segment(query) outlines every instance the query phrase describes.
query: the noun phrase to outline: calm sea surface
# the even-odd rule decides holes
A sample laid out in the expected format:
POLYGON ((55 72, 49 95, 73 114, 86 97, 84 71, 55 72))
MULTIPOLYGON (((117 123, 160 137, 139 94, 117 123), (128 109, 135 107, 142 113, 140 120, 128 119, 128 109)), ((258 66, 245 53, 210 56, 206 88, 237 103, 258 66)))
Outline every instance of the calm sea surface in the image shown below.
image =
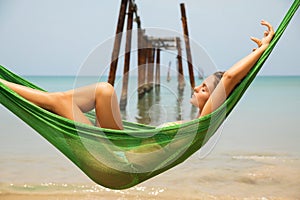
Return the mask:
MULTIPOLYGON (((131 189, 120 191, 109 190, 97 185, 91 181, 75 166, 38 134, 12 114, 1 105, 0 110, 0 198, 8 194, 55 194, 59 196, 66 195, 88 194, 85 199, 228 199, 300 199, 300 140, 299 121, 300 105, 300 77, 257 77, 241 100, 212 140, 216 144, 214 148, 206 147, 195 154, 184 163, 131 189)), ((122 113, 124 119, 131 121, 156 125, 169 121, 188 120, 196 116, 196 110, 189 105, 190 89, 186 87, 182 96, 177 93, 177 81, 173 77, 169 83, 163 77, 160 90, 154 90, 146 95, 142 100, 137 101, 136 84, 137 80, 132 78, 129 85, 128 102, 127 110, 122 113)), ((60 91, 95 82, 89 78, 76 79, 72 77, 25 77, 48 91, 60 91)), ((117 80, 115 87, 120 97, 121 81, 117 80)))

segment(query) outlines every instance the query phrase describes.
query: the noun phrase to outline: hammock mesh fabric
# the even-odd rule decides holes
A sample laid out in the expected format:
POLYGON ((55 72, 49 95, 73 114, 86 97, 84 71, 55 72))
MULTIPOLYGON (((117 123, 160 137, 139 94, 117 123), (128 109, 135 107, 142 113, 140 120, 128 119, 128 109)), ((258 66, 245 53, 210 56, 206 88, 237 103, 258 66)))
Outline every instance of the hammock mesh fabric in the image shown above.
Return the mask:
MULTIPOLYGON (((123 189, 131 187, 140 183, 169 169, 184 161, 203 146, 216 131, 232 110, 242 96, 257 74, 275 46, 300 4, 300 0, 295 0, 276 32, 274 38, 268 48, 261 57, 249 73, 226 100, 216 111, 206 116, 185 123, 180 125, 176 125, 160 128, 134 123, 124 121, 124 130, 114 130, 106 129, 90 126, 72 121, 47 111, 35 105, 18 95, 3 84, 0 83, 0 102, 7 108, 34 129, 79 167, 84 173, 97 183, 103 186, 113 189, 123 189)), ((42 90, 42 89, 11 72, 0 65, 0 78, 36 89, 42 90)), ((92 120, 96 119, 94 113, 88 113, 87 116, 92 120)))

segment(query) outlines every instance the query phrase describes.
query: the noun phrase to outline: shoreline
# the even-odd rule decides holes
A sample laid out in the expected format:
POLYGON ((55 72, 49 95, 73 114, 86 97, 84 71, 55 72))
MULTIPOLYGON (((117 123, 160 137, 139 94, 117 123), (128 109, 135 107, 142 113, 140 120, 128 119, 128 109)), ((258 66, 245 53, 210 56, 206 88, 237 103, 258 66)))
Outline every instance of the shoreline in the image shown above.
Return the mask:
POLYGON ((53 194, 0 194, 0 199, 3 200, 95 200, 93 199, 102 200, 111 200, 120 199, 141 200, 139 199, 148 200, 158 199, 169 200, 179 199, 182 200, 198 200, 202 199, 209 200, 231 200, 254 199, 261 199, 284 200, 293 200, 298 197, 276 197, 272 195, 254 195, 248 196, 230 195, 232 194, 224 195, 217 195, 193 193, 186 193, 178 191, 170 195, 171 194, 150 195, 146 193, 144 194, 106 194, 108 193, 103 194, 99 193, 95 194, 91 193, 81 194, 59 194, 61 193, 53 194))

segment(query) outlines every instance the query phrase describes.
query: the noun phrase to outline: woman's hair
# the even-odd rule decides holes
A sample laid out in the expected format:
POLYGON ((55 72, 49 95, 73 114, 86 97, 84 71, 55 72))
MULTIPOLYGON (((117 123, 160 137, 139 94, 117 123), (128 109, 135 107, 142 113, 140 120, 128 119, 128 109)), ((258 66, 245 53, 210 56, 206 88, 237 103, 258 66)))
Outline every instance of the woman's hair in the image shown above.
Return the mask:
POLYGON ((218 71, 213 74, 213 75, 215 78, 214 84, 214 88, 216 88, 216 87, 220 81, 223 76, 223 74, 226 72, 218 71))

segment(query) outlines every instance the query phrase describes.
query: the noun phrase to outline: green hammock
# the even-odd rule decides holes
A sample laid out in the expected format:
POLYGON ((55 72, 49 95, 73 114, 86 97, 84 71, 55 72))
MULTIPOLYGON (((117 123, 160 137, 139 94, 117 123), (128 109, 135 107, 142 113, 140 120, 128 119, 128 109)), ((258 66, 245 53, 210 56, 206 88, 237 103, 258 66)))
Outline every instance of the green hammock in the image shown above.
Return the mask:
MULTIPOLYGON (((259 71, 286 28, 292 17, 300 5, 300 0, 295 0, 293 4, 278 28, 274 37, 270 45, 253 68, 222 105, 214 112, 206 116, 185 123, 180 125, 173 125, 161 128, 124 121, 124 130, 112 130, 90 126, 72 121, 47 111, 35 105, 18 95, 3 84, 0 83, 0 102, 7 108, 34 129, 79 167, 84 173, 97 183, 103 186, 114 189, 123 189, 131 187, 159 174, 181 163, 202 147, 216 131, 240 99, 259 71)), ((42 90, 38 87, 0 66, 0 78, 30 87, 42 90)), ((86 113, 91 120, 95 119, 94 113, 86 113)))

